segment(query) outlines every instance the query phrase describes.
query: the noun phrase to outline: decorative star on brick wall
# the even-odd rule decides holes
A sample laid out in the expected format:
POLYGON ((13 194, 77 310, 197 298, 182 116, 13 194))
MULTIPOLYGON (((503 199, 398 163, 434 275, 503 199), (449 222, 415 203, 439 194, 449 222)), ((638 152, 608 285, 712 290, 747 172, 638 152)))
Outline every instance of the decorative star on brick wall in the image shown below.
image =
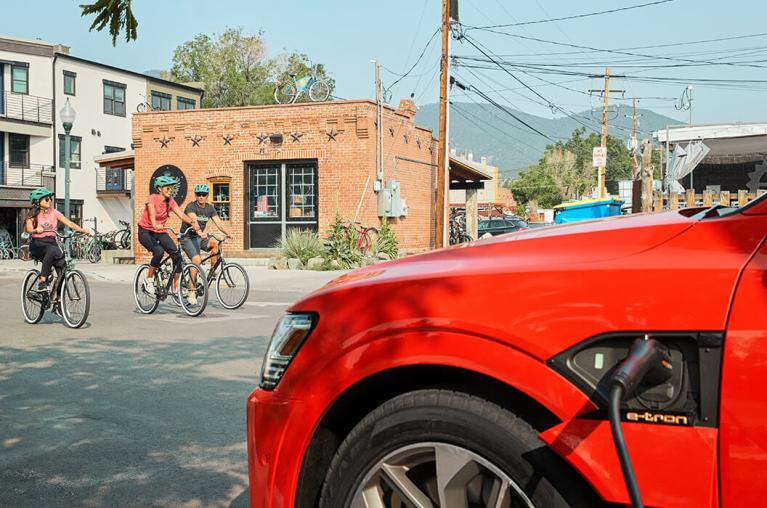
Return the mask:
POLYGON ((331 131, 326 132, 326 133, 328 137, 328 141, 337 141, 337 135, 340 133, 337 131, 334 130, 336 129, 332 129, 331 131))
POLYGON ((164 138, 156 140, 160 143, 160 148, 168 148, 168 144, 170 143, 171 139, 169 139, 165 136, 162 137, 164 138))
POLYGON ((403 136, 405 144, 408 144, 409 142, 409 136, 408 134, 404 134, 403 136))
POLYGON ((259 144, 263 144, 265 140, 269 138, 268 134, 259 134, 255 137, 259 140, 259 144))
POLYGON ((223 136, 224 145, 231 145, 231 143, 234 138, 235 137, 231 134, 225 134, 227 135, 223 136))
POLYGON ((201 136, 197 135, 194 136, 190 138, 193 147, 199 147, 201 142, 203 138, 201 136))
POLYGON ((416 141, 417 146, 420 150, 421 146, 421 142, 420 138, 417 138, 416 141))
POLYGON ((395 129, 393 127, 389 127, 389 132, 391 137, 394 137, 395 133, 395 129))
POLYGON ((292 138, 292 142, 295 143, 300 143, 301 138, 303 135, 303 133, 296 132, 290 134, 292 138))

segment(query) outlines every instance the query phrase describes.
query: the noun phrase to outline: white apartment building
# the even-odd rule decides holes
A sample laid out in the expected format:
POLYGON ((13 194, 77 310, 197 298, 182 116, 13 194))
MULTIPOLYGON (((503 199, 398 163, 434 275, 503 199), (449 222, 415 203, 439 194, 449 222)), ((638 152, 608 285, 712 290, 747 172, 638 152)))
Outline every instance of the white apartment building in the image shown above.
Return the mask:
POLYGON ((132 168, 100 168, 94 159, 107 153, 131 150, 131 116, 141 104, 147 103, 154 109, 186 109, 199 107, 202 96, 201 89, 150 77, 143 74, 79 58, 71 55, 68 47, 44 42, 0 36, 0 97, 0 162, 0 230, 4 228, 17 241, 31 188, 47 186, 56 192, 57 208, 63 209, 64 187, 64 130, 57 116, 67 99, 77 113, 71 133, 70 208, 72 219, 79 223, 102 232, 119 228, 119 220, 132 221, 131 191, 132 168))

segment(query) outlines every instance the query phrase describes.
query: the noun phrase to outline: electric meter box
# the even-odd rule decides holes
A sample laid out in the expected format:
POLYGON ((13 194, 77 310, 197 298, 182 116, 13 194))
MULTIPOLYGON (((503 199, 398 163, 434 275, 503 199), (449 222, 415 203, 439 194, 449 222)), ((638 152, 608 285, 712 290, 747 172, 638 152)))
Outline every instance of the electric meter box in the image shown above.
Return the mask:
POLYGON ((385 182, 384 188, 377 194, 378 198, 378 217, 390 217, 397 218, 403 216, 403 204, 400 192, 400 182, 396 180, 390 180, 385 182))

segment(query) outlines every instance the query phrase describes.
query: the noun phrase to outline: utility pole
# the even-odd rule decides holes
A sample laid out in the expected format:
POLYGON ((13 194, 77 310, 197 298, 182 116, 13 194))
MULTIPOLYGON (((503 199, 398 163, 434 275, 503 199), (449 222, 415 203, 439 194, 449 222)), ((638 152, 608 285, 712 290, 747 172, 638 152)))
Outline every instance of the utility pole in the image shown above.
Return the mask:
POLYGON ((639 167, 637 155, 638 148, 637 132, 638 116, 636 112, 636 99, 632 98, 632 112, 631 116, 632 124, 629 142, 630 160, 630 165, 632 177, 634 180, 638 180, 639 167))
MULTIPOLYGON (((609 91, 609 82, 611 75, 610 67, 606 67, 604 75, 592 75, 591 78, 604 78, 604 88, 601 90, 589 90, 590 93, 597 92, 601 92, 603 99, 603 110, 602 131, 601 146, 606 149, 607 145, 608 125, 609 91)), ((605 185, 605 181, 606 167, 598 167, 598 179, 597 183, 599 194, 599 199, 606 198, 605 185)), ((626 90, 614 90, 614 93, 624 93, 626 90)), ((616 75, 615 78, 622 77, 616 75)))
POLYGON ((441 68, 440 79, 440 101, 438 147, 438 163, 436 179, 436 236, 435 241, 437 249, 447 245, 447 202, 449 180, 448 127, 449 127, 448 86, 450 77, 449 70, 451 0, 442 0, 442 44, 440 64, 441 68))
POLYGON ((653 183, 652 160, 652 153, 653 151, 651 143, 649 139, 644 139, 642 142, 641 177, 641 211, 645 213, 653 211, 653 183))
POLYGON ((380 67, 378 60, 372 60, 375 66, 375 93, 377 109, 376 112, 377 116, 376 120, 377 126, 377 139, 376 162, 376 177, 380 182, 381 188, 383 188, 384 172, 383 136, 383 132, 384 128, 383 123, 383 109, 381 92, 380 67))

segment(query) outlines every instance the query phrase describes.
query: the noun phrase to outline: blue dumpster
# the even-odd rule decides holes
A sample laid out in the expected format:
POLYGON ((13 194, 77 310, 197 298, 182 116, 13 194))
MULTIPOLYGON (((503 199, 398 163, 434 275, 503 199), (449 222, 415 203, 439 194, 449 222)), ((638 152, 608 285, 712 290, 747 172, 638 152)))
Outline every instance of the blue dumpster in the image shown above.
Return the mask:
POLYGON ((560 204, 554 207, 554 223, 559 224, 587 220, 611 216, 616 216, 621 215, 621 207, 625 202, 621 200, 612 198, 600 199, 586 200, 560 204))

